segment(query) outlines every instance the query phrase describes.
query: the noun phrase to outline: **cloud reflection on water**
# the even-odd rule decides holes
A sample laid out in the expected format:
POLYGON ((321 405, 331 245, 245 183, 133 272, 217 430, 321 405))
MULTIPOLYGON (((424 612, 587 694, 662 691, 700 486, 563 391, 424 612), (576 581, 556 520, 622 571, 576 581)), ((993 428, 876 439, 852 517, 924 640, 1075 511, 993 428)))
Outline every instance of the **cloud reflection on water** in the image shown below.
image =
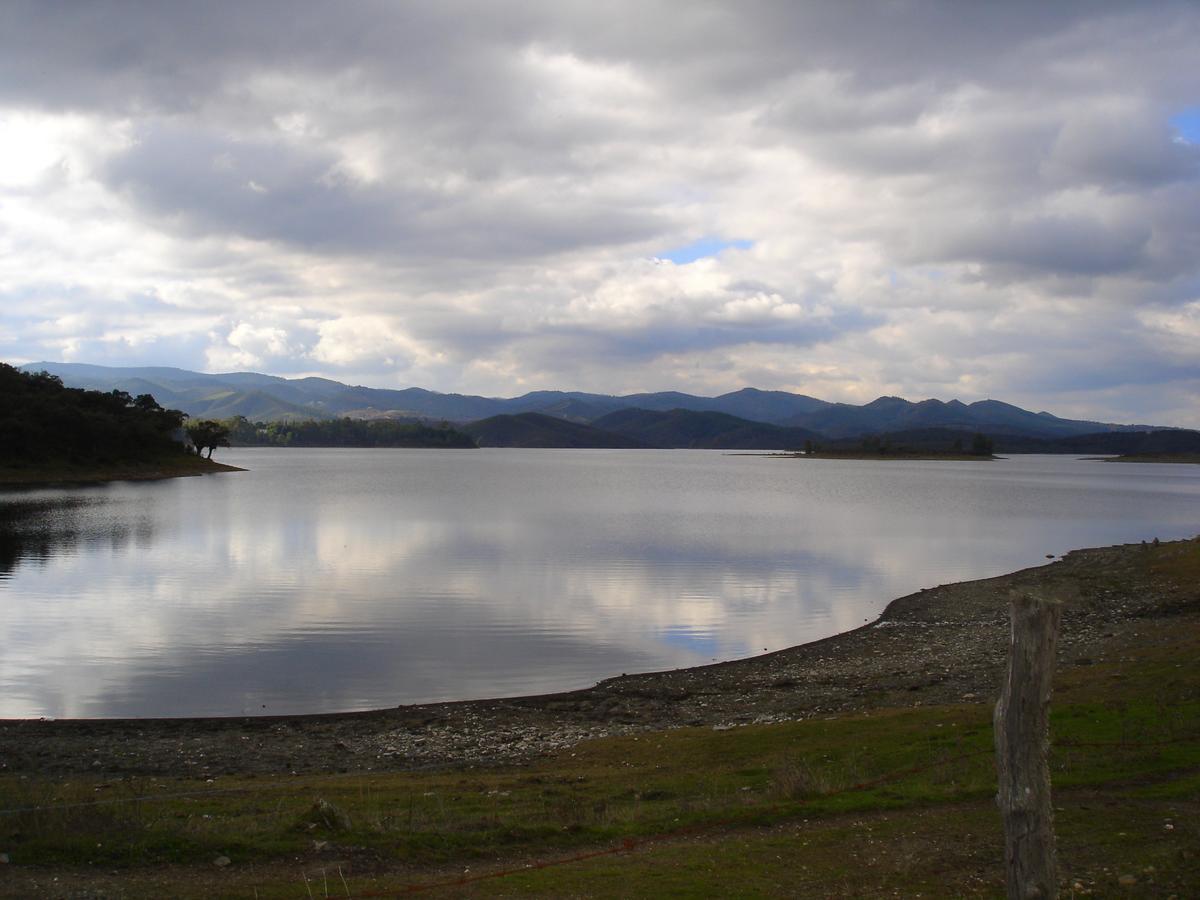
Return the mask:
POLYGON ((484 451, 473 453, 290 450, 229 453, 251 472, 210 478, 25 493, 4 498, 7 571, 0 571, 0 595, 6 600, 0 678, 4 715, 178 715, 333 710, 582 686, 618 672, 683 666, 750 654, 856 627, 895 597, 923 586, 1008 571, 1077 545, 1192 534, 1200 480, 1196 474, 1065 460, 945 464, 814 463, 705 453, 484 451))

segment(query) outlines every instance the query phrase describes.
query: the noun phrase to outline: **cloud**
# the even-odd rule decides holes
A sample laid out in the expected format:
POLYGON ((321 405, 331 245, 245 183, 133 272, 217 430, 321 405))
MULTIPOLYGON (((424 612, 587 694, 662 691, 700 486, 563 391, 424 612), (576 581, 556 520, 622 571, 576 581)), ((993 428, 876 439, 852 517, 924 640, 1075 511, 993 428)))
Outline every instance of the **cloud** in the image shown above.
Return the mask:
POLYGON ((213 10, 113 2, 98 7, 8 3, 0 32, 0 332, 0 353, 17 360, 49 356, 327 374, 376 384, 503 394, 530 387, 629 390, 665 388, 719 392, 751 384, 861 402, 878 394, 992 396, 1119 421, 1160 410, 1179 424, 1200 425, 1188 403, 1157 404, 1145 385, 1150 372, 1162 397, 1184 397, 1200 347, 1189 318, 1200 293, 1200 146, 1192 139, 1200 13, 1189 3, 958 4, 928 0, 863 9, 853 4, 707 3, 680 10, 666 3, 449 3, 419 10, 369 2, 346 7, 284 0, 213 10))
POLYGON ((1140 264, 1152 234, 1147 224, 1126 220, 1107 222, 1084 216, 1060 216, 1043 214, 1025 218, 979 218, 952 234, 944 236, 942 246, 936 253, 937 258, 1027 269, 1058 276, 1107 274, 1126 270, 1140 264))
POLYGON ((1200 148, 1177 140, 1171 122, 1165 121, 1150 108, 1115 103, 1112 108, 1096 110, 1070 118, 1059 131, 1045 168, 1058 176, 1058 180, 1101 186, 1113 190, 1134 190, 1141 187, 1195 179, 1200 172, 1200 148))
POLYGON ((358 316, 329 320, 318 325, 318 340, 312 348, 311 356, 317 363, 339 368, 359 364, 365 359, 378 361, 382 371, 413 368, 421 352, 405 335, 394 330, 390 320, 384 317, 358 316))
POLYGON ((243 321, 239 322, 220 338, 221 342, 210 345, 207 353, 208 365, 217 371, 241 370, 267 366, 303 353, 303 345, 295 341, 285 328, 261 325, 243 321))

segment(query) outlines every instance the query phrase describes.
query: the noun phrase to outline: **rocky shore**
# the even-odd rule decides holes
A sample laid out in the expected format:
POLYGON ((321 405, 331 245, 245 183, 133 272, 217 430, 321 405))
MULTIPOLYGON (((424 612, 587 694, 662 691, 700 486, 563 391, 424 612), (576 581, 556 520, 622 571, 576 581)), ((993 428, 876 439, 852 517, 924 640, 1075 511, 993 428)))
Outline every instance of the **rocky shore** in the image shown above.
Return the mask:
POLYGON ((831 638, 748 659, 683 670, 621 676, 580 691, 540 696, 421 705, 339 715, 213 719, 0 721, 0 772, 51 774, 84 772, 108 776, 147 774, 184 777, 214 777, 218 775, 407 770, 432 767, 521 762, 595 737, 688 726, 723 728, 824 716, 866 709, 963 702, 991 702, 997 692, 1008 643, 1008 596, 1015 590, 1061 598, 1065 604, 1059 667, 1084 667, 1121 653, 1142 622, 1170 618, 1195 624, 1200 616, 1200 537, 1189 541, 1077 550, 1052 563, 996 578, 935 587, 893 601, 875 623, 831 638))

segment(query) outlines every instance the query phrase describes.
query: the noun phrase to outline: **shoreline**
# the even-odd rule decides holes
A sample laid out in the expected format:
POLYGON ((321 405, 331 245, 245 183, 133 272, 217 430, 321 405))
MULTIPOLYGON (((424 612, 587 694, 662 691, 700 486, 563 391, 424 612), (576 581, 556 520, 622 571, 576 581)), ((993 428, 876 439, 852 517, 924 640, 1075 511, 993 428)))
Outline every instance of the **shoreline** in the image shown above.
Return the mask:
POLYGON ((961 453, 909 452, 898 451, 893 453, 876 453, 853 451, 842 452, 814 451, 813 453, 795 452, 747 454, 765 456, 770 458, 871 461, 970 461, 970 462, 1002 460, 1006 457, 991 454, 983 455, 961 453))
POLYGON ((88 773, 110 775, 152 774, 194 777, 335 772, 381 772, 523 763, 594 738, 686 727, 727 728, 924 705, 990 702, 998 689, 1008 649, 1008 592, 1032 590, 1066 598, 1059 667, 1085 666, 1112 653, 1146 620, 1181 617, 1200 623, 1200 539, 1076 550, 1051 563, 991 578, 927 588, 890 602, 878 619, 847 632, 770 653, 691 668, 617 676, 583 689, 548 694, 441 702, 353 712, 214 718, 0 720, 0 773, 88 773))
POLYGON ((143 463, 130 463, 106 466, 96 465, 75 467, 63 464, 20 468, 0 468, 0 489, 15 487, 44 487, 62 485, 89 485, 125 481, 154 481, 180 477, 192 477, 217 473, 247 471, 242 468, 195 456, 185 456, 179 459, 170 458, 143 463))
POLYGON ((1104 462, 1138 463, 1181 464, 1200 464, 1200 453, 1182 454, 1128 454, 1119 456, 1102 458, 1104 462))

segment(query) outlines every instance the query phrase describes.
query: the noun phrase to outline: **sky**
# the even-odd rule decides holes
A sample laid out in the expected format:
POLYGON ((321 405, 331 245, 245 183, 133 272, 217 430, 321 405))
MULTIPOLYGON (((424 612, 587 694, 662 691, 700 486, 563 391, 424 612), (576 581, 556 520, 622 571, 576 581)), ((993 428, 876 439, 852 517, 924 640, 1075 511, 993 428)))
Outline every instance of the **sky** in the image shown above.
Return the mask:
POLYGON ((670 389, 712 395, 750 386, 860 404, 881 395, 972 401, 990 397, 1070 417, 1200 427, 1200 4, 1181 2, 702 2, 270 2, 54 4, 0 0, 0 358, 314 375, 360 384, 510 396, 541 388, 619 393, 670 389))

